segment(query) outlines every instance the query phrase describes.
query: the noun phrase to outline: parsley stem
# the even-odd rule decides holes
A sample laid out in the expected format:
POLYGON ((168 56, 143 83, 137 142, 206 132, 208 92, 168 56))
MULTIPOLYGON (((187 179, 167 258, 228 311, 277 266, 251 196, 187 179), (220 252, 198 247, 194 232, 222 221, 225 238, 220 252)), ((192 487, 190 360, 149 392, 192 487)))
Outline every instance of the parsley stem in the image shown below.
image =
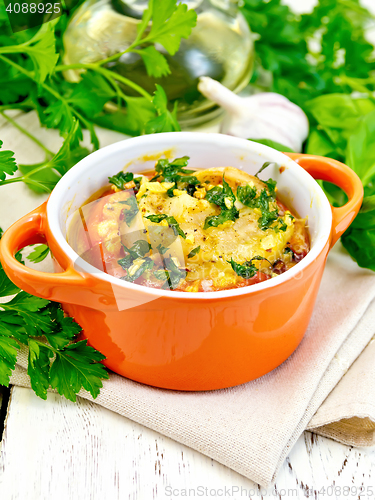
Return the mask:
POLYGON ((25 179, 35 174, 36 173, 46 169, 50 169, 53 168, 53 163, 48 162, 38 166, 32 170, 22 176, 23 179, 25 179))
POLYGON ((143 20, 141 23, 137 28, 141 27, 134 41, 130 44, 128 48, 123 51, 108 57, 105 59, 98 61, 97 64, 101 66, 109 62, 116 60, 126 53, 130 52, 135 48, 142 42, 143 44, 146 39, 141 40, 143 34, 147 28, 150 20, 151 18, 151 12, 149 12, 149 17, 148 22, 143 23, 143 20))
POLYGON ((108 57, 108 58, 101 60, 96 63, 100 66, 116 60, 122 56, 123 55, 129 52, 138 45, 139 45, 139 43, 138 36, 137 38, 128 48, 121 52, 120 52, 108 57))
POLYGON ((34 136, 30 133, 14 120, 6 114, 0 109, 0 115, 6 120, 10 123, 21 132, 25 135, 42 149, 49 157, 53 157, 54 153, 52 152, 47 148, 34 136))
POLYGON ((35 81, 34 77, 34 73, 28 71, 21 66, 10 59, 1 55, 1 52, 0 55, 0 60, 2 60, 15 68, 29 78, 35 81))
POLYGON ((3 105, 0 105, 0 109, 1 111, 12 110, 19 110, 21 111, 25 109, 29 110, 33 109, 32 106, 25 104, 22 102, 20 103, 15 103, 3 105))
MULTIPOLYGON (((6 57, 5 57, 0 54, 0 60, 2 60, 15 68, 26 76, 31 79, 36 83, 35 77, 34 73, 30 72, 26 70, 21 66, 10 59, 6 57)), ((68 104, 64 98, 56 91, 43 82, 38 84, 57 99, 60 100, 65 103, 64 104, 68 105, 68 104)))
POLYGON ((148 100, 152 101, 152 96, 145 90, 140 86, 134 82, 123 76, 111 71, 111 70, 102 67, 97 63, 89 64, 91 63, 84 64, 76 63, 78 64, 63 65, 59 65, 54 68, 56 72, 64 71, 72 69, 87 69, 91 70, 96 71, 104 76, 107 80, 111 81, 116 80, 132 88, 148 100))
MULTIPOLYGON (((0 181, 0 185, 10 184, 16 182, 23 182, 34 185, 41 189, 44 189, 47 193, 51 192, 52 188, 51 189, 44 185, 48 183, 49 182, 45 182, 41 183, 35 180, 28 178, 24 176, 17 176, 19 177, 14 177, 6 179, 2 181, 0 181)), ((55 183, 50 183, 53 187, 55 183)))

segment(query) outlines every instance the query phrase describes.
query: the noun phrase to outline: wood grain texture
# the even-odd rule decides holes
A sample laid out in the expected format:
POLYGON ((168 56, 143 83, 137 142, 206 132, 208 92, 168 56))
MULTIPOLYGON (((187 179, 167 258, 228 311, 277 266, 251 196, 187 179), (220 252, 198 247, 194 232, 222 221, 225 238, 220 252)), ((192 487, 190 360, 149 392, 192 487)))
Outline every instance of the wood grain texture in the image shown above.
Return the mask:
POLYGON ((303 499, 308 498, 325 499, 360 498, 374 500, 370 494, 344 495, 344 486, 354 488, 360 493, 360 487, 367 488, 374 484, 375 470, 375 451, 354 449, 307 432, 301 436, 278 474, 276 485, 266 490, 224 466, 193 450, 106 409, 82 399, 74 404, 55 394, 49 394, 47 402, 37 398, 30 389, 15 387, 12 392, 0 458, 0 500, 45 500, 49 499, 80 500, 125 500, 183 498, 185 492, 185 497, 216 498, 258 498, 303 499), (331 486, 330 494, 318 493, 331 486))

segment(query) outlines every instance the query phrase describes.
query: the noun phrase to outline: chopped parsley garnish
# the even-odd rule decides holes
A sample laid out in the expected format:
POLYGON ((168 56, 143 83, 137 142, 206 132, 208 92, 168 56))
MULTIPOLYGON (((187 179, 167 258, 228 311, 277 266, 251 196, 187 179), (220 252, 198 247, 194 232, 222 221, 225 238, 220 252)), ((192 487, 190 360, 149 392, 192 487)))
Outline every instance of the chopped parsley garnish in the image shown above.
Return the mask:
MULTIPOLYGON (((258 227, 265 231, 278 219, 278 208, 272 210, 272 205, 275 205, 276 201, 276 195, 275 191, 276 185, 276 181, 270 179, 265 182, 267 188, 262 189, 259 196, 256 196, 257 192, 256 188, 249 185, 243 186, 239 186, 237 190, 237 196, 240 202, 251 208, 259 208, 261 211, 261 215, 258 220, 258 227)), ((286 227, 281 218, 282 223, 281 227, 277 226, 278 230, 286 231, 286 227)), ((258 173, 266 167, 269 163, 263 165, 262 169, 258 173)))
POLYGON ((256 176, 259 180, 259 177, 258 177, 261 172, 271 164, 274 162, 266 162, 264 163, 263 163, 262 167, 259 169, 255 175, 255 178, 256 176))
POLYGON ((168 277, 167 272, 166 270, 162 269, 158 269, 153 272, 155 273, 153 273, 156 278, 157 279, 163 281, 167 280, 168 277))
POLYGON ((267 208, 262 210, 262 214, 258 220, 258 227, 264 231, 271 227, 271 226, 278 218, 278 209, 271 211, 267 208))
POLYGON ((249 279, 255 276, 255 275, 259 270, 253 263, 254 260, 268 260, 260 256, 256 256, 249 260, 251 261, 246 261, 242 264, 236 263, 231 257, 231 261, 226 261, 231 264, 232 268, 238 276, 239 276, 245 279, 249 279))
POLYGON ((177 190, 177 186, 175 183, 172 187, 167 190, 167 194, 169 198, 174 197, 174 192, 173 192, 176 188, 177 190))
POLYGON ((128 274, 125 276, 120 278, 123 280, 129 282, 133 282, 144 274, 146 270, 150 270, 154 267, 154 262, 150 257, 146 257, 143 263, 136 269, 134 273, 130 274, 128 269, 128 274))
POLYGON ((132 181, 133 181, 135 185, 134 189, 136 193, 139 189, 141 178, 142 177, 134 178, 134 173, 120 171, 119 173, 113 176, 108 178, 110 183, 114 184, 117 188, 122 190, 125 188, 125 184, 126 184, 132 181))
POLYGON ((165 257, 164 260, 164 269, 160 269, 153 272, 156 278, 166 282, 162 286, 163 289, 175 289, 179 284, 181 280, 185 278, 187 273, 185 269, 180 269, 175 263, 171 257, 165 257))
POLYGON ((158 252, 162 255, 170 248, 168 247, 163 246, 160 242, 160 244, 158 244, 156 248, 157 248, 158 252))
POLYGON ((199 253, 201 247, 199 246, 198 246, 191 250, 192 251, 188 254, 188 258, 192 258, 193 257, 199 253))
POLYGON ((205 197, 206 200, 219 206, 221 210, 220 214, 207 217, 204 224, 204 229, 211 227, 216 227, 228 221, 233 221, 239 217, 239 212, 235 206, 235 202, 236 198, 232 190, 229 185, 225 180, 223 175, 223 184, 214 187, 208 191, 205 197))
POLYGON ((188 156, 184 156, 180 158, 177 158, 171 162, 167 159, 159 159, 155 167, 155 171, 157 172, 157 175, 151 179, 151 182, 161 179, 165 182, 177 182, 183 175, 195 173, 193 170, 184 170, 184 167, 186 167, 190 158, 188 156))
POLYGON ((133 245, 131 248, 127 248, 124 244, 123 246, 126 251, 131 255, 133 259, 140 258, 144 257, 151 249, 151 245, 145 240, 137 240, 133 245))
POLYGON ((176 236, 179 235, 183 238, 186 239, 186 235, 185 234, 181 229, 178 223, 174 217, 173 216, 169 216, 165 214, 154 214, 156 215, 152 215, 146 216, 146 218, 155 223, 159 223, 165 219, 168 224, 168 225, 173 231, 176 236))
POLYGON ((256 188, 251 186, 248 184, 244 186, 239 186, 237 189, 237 196, 240 202, 247 206, 252 206, 253 203, 255 198, 256 198, 257 192, 256 188))
POLYGON ((135 196, 131 196, 131 197, 124 201, 119 201, 119 203, 128 205, 129 208, 124 208, 122 211, 122 216, 128 226, 130 226, 131 223, 138 213, 139 211, 137 200, 135 196))
POLYGON ((285 232, 288 226, 282 218, 278 218, 277 221, 279 225, 277 225, 274 229, 276 233, 281 231, 284 232, 285 232))
POLYGON ((189 183, 186 187, 186 190, 188 194, 189 195, 193 197, 196 190, 196 184, 189 183))
POLYGON ((110 183, 114 184, 117 188, 122 189, 124 188, 124 185, 132 180, 134 176, 133 173, 120 171, 119 173, 113 176, 108 178, 110 183))
POLYGON ((134 260, 130 254, 122 258, 117 261, 120 266, 124 269, 126 269, 130 268, 133 263, 133 259, 134 260))
POLYGON ((266 181, 262 181, 265 183, 270 194, 272 196, 276 197, 276 181, 270 178, 266 181))
POLYGON ((286 254, 290 253, 293 259, 294 257, 294 251, 289 247, 285 247, 284 252, 284 254, 286 254))
POLYGON ((160 159, 155 166, 155 170, 157 173, 150 182, 158 181, 163 182, 173 182, 174 184, 167 192, 168 197, 173 197, 174 195, 173 191, 176 189, 186 189, 191 196, 195 190, 194 188, 192 192, 192 186, 198 185, 201 182, 193 175, 188 175, 194 173, 194 170, 188 170, 184 168, 188 164, 189 156, 183 156, 185 157, 177 158, 171 162, 166 159, 160 159), (189 186, 190 193, 188 190, 189 186))
POLYGON ((145 240, 137 240, 130 249, 124 245, 123 246, 124 250, 126 251, 128 255, 121 259, 117 261, 120 266, 124 269, 128 269, 132 266, 134 261, 138 258, 143 258, 147 254, 148 254, 151 249, 151 245, 145 240))

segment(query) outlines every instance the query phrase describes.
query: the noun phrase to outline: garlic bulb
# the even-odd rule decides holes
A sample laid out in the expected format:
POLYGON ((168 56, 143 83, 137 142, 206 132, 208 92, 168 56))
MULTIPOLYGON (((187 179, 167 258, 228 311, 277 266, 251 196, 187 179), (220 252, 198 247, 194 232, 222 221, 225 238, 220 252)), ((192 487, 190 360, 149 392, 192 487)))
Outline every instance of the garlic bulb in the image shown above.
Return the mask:
POLYGON ((301 152, 303 142, 308 137, 309 125, 308 120, 304 112, 296 105, 280 94, 272 93, 261 93, 246 97, 240 97, 218 82, 208 77, 201 77, 198 88, 203 95, 225 109, 227 114, 222 123, 220 132, 226 134, 249 139, 268 139, 289 147, 296 152, 301 152))

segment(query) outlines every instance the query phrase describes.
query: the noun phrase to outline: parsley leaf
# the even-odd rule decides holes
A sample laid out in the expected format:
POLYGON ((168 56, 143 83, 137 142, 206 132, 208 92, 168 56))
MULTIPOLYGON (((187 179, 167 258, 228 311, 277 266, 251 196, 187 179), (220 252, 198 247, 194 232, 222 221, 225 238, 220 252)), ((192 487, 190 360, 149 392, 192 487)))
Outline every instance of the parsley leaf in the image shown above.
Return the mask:
POLYGON ((126 108, 124 112, 120 110, 114 113, 104 113, 94 119, 96 124, 133 136, 137 135, 141 135, 145 133, 147 123, 151 120, 155 118, 155 108, 151 100, 149 100, 143 97, 136 97, 126 96, 126 108))
POLYGON ((181 4, 176 5, 176 0, 163 0, 163 2, 158 2, 155 0, 150 0, 146 19, 152 17, 152 26, 150 32, 142 42, 160 43, 172 56, 176 53, 180 45, 181 38, 188 38, 192 29, 196 24, 197 15, 194 10, 189 10, 185 4, 181 4))
POLYGON ((261 215, 259 219, 258 220, 258 227, 264 231, 268 229, 278 218, 278 210, 271 211, 268 209, 264 209, 266 210, 263 210, 261 215))
POLYGON ((28 183, 29 187, 38 193, 42 192, 51 191, 60 178, 74 165, 89 153, 87 149, 79 146, 79 142, 81 135, 81 130, 78 121, 73 119, 71 128, 68 133, 60 149, 53 158, 41 165, 20 165, 19 168, 23 176, 18 179, 28 183))
MULTIPOLYGON (((11 151, 3 150, 1 151, 0 152, 0 180, 5 180, 6 176, 6 174, 11 175, 13 175, 17 170, 17 165, 14 157, 14 153, 11 151)), ((3 143, 0 139, 0 147, 1 149, 3 143)))
POLYGON ((41 108, 41 112, 39 112, 39 117, 42 124, 49 128, 58 129, 60 130, 61 135, 65 136, 68 133, 72 126, 74 121, 74 118, 71 107, 69 105, 65 100, 56 100, 48 105, 47 107, 41 108))
POLYGON ((120 266, 124 269, 126 269, 130 268, 133 263, 133 258, 130 254, 122 258, 117 261, 120 266))
POLYGON ((34 263, 38 263, 44 260, 48 255, 50 251, 49 247, 44 244, 40 244, 42 245, 35 246, 34 250, 27 257, 27 259, 34 263))
MULTIPOLYGON (((167 159, 159 159, 155 167, 157 174, 151 181, 156 181, 157 179, 161 179, 165 182, 174 182, 176 183, 180 181, 187 182, 191 182, 191 177, 187 175, 195 172, 192 170, 187 170, 183 168, 187 166, 189 158, 188 156, 182 156, 184 157, 177 158, 171 162, 167 159)), ((199 183, 198 179, 193 176, 196 182, 199 183)))
POLYGON ((158 84, 156 84, 156 90, 152 101, 154 105, 158 115, 156 118, 149 120, 145 127, 146 134, 165 132, 181 131, 180 127, 177 120, 177 101, 176 101, 172 112, 169 111, 168 106, 168 102, 167 97, 163 88, 158 84))
POLYGON ((141 56, 145 65, 146 69, 148 75, 157 78, 163 77, 169 75, 171 72, 167 61, 164 55, 157 51, 154 46, 150 46, 139 50, 132 50, 141 56))
POLYGON ((62 146, 49 163, 50 168, 57 170, 62 177, 63 175, 80 160, 89 154, 88 150, 79 146, 79 142, 82 137, 82 132, 77 119, 73 119, 72 125, 64 141, 62 146))
POLYGON ((74 89, 71 95, 67 98, 67 102, 77 107, 84 112, 86 117, 93 118, 100 112, 101 112, 104 105, 116 95, 116 93, 103 76, 94 71, 87 71, 82 77, 81 81, 75 85, 74 89), (92 98, 94 94, 96 98, 92 98))
POLYGON ((156 223, 160 223, 161 221, 166 220, 168 224, 168 225, 173 231, 176 236, 179 235, 183 238, 186 239, 186 235, 185 234, 181 229, 178 223, 174 217, 172 216, 168 216, 165 214, 155 214, 157 215, 152 215, 145 217, 148 219, 152 222, 156 223))
POLYGON ((158 244, 156 248, 157 248, 158 252, 162 255, 170 248, 168 247, 163 246, 160 242, 160 244, 158 244))
MULTIPOLYGON (((261 211, 261 215, 258 220, 258 225, 262 230, 266 230, 272 226, 276 232, 280 231, 285 231, 287 227, 285 223, 280 219, 278 219, 278 208, 272 209, 272 205, 276 206, 276 181, 270 179, 265 182, 267 188, 262 189, 258 197, 256 188, 248 184, 245 186, 239 186, 237 190, 237 195, 240 202, 251 208, 259 208, 261 211), (281 225, 273 227, 272 225, 277 219, 281 225)), ((265 163, 257 173, 257 175, 271 163, 265 163)))
POLYGON ((41 343, 33 339, 29 339, 29 344, 28 367, 27 372, 30 378, 31 387, 37 395, 43 399, 47 399, 47 391, 50 385, 50 360, 54 355, 53 351, 41 343))
POLYGON ((212 216, 208 216, 205 220, 205 221, 203 229, 207 229, 210 227, 217 227, 222 224, 223 224, 228 221, 233 221, 237 218, 238 218, 239 213, 237 209, 233 208, 234 209, 226 210, 221 210, 220 214, 212 216))
MULTIPOLYGON (((8 277, 5 272, 2 266, 2 265, 0 261, 0 297, 4 297, 18 293, 20 290, 8 277)), ((16 258, 20 261, 21 256, 19 252, 17 255, 16 253, 16 258)), ((1 231, 1 236, 2 234, 2 229, 1 231)))
MULTIPOLYGON (((36 35, 25 44, 19 47, 29 55, 33 61, 38 83, 43 83, 46 79, 53 71, 59 58, 55 48, 55 41, 54 26, 57 21, 52 21, 42 25, 36 35)), ((17 50, 17 45, 15 48, 15 53, 17 50)))
POLYGON ((8 329, 9 335, 4 335, 4 330, 0 328, 0 385, 8 386, 11 374, 15 367, 17 358, 17 352, 20 348, 18 343, 15 339, 11 337, 11 333, 8 329))
POLYGON ((87 344, 87 340, 83 340, 69 345, 62 350, 55 351, 56 357, 52 364, 49 373, 51 386, 57 390, 59 394, 64 396, 74 402, 76 401, 76 395, 82 387, 91 393, 93 398, 96 398, 102 386, 101 378, 109 378, 108 374, 105 370, 103 365, 98 362, 106 358, 102 354, 87 344))
POLYGON ((190 258, 194 257, 196 255, 200 252, 201 247, 199 246, 196 247, 190 251, 190 252, 187 257, 190 258))
MULTIPOLYGON (((109 377, 104 365, 96 363, 105 358, 102 354, 92 348, 74 347, 78 344, 71 344, 80 332, 82 328, 71 318, 65 317, 60 305, 19 290, 9 279, 0 264, 0 296, 6 296, 16 294, 11 300, 1 303, 0 312, 0 385, 9 385, 10 376, 15 367, 17 354, 21 344, 28 346, 29 350, 28 372, 33 390, 39 396, 46 399, 50 384, 72 401, 75 401, 75 394, 84 386, 95 398, 102 384, 101 379, 109 377), (67 378, 70 384, 74 380, 70 388, 66 388, 67 378)), ((15 257, 22 262, 19 251, 15 257)))

